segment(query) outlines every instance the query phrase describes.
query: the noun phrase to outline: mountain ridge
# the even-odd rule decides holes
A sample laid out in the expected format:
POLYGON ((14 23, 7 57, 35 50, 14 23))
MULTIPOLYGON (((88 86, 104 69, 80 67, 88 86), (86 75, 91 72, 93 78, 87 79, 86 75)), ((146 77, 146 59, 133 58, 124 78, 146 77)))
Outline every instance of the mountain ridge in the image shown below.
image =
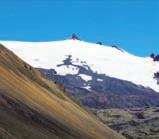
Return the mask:
POLYGON ((84 66, 88 66, 95 72, 119 79, 129 81, 142 86, 151 88, 157 92, 159 92, 159 85, 157 85, 157 81, 154 77, 157 72, 159 68, 159 62, 154 62, 152 58, 148 57, 141 57, 135 56, 123 50, 121 51, 113 47, 90 43, 78 40, 63 40, 65 41, 45 42, 20 42, 0 41, 3 44, 9 49, 16 53, 19 56, 33 66, 37 68, 50 69, 55 69, 57 73, 61 75, 72 74, 74 75, 78 73, 78 67, 71 66, 67 66, 59 67, 58 65, 63 63, 63 61, 70 55, 72 63, 77 65, 84 66), (53 54, 51 53, 56 52, 53 54))

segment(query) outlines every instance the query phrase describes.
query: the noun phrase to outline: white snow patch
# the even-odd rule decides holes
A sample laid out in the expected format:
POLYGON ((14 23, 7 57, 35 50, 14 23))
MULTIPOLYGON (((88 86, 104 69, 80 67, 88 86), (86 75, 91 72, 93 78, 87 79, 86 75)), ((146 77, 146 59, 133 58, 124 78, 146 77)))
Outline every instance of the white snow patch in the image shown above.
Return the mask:
POLYGON ((79 69, 71 65, 68 66, 66 65, 58 67, 55 68, 57 72, 57 74, 61 75, 65 75, 69 74, 74 75, 78 73, 79 69))
POLYGON ((79 74, 79 75, 83 80, 88 81, 92 80, 92 77, 88 75, 84 74, 79 74))
POLYGON ((104 80, 99 78, 98 77, 97 81, 102 82, 104 80))
POLYGON ((90 86, 86 86, 82 88, 89 90, 90 92, 91 88, 90 86))

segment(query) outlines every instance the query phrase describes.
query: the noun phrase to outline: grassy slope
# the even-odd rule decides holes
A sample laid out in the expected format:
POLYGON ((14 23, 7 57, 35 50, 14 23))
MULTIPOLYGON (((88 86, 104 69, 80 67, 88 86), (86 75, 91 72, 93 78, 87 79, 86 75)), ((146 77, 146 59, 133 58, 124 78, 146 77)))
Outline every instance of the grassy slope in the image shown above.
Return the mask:
POLYGON ((23 139, 41 139, 50 139, 54 138, 55 139, 59 139, 59 137, 54 134, 53 134, 46 130, 42 127, 37 127, 24 120, 20 117, 16 115, 14 115, 8 112, 0 110, 0 138, 5 139, 23 139))
POLYGON ((99 109, 101 110, 96 109, 92 109, 92 110, 103 122, 111 127, 121 133, 129 139, 159 139, 159 107, 149 107, 145 108, 141 108, 123 109, 99 109))
MULTIPOLYGON (((29 65, 24 62, 7 49, 0 45, 0 93, 15 99, 26 105, 30 108, 39 113, 52 122, 57 123, 60 128, 63 132, 60 132, 56 135, 52 133, 47 134, 48 130, 39 128, 37 132, 42 130, 41 134, 46 134, 48 139, 50 134, 55 137, 66 138, 85 138, 108 139, 118 139, 123 138, 118 134, 105 126, 94 117, 90 114, 81 108, 70 99, 61 92, 57 86, 43 77, 41 74, 29 65)), ((25 129, 28 133, 32 131, 26 130, 31 128, 28 127, 33 125, 29 125, 25 129)), ((22 125, 26 126, 25 122, 19 121, 22 125)), ((20 120, 16 116, 12 116, 16 120, 20 120)), ((6 112, 2 114, 6 114, 6 118, 7 116, 6 112)), ((0 131, 4 131, 4 129, 0 131)), ((3 118, 4 119, 5 115, 3 118)), ((10 119, 12 118, 7 118, 10 119)), ((34 138, 36 137, 31 137, 34 138)))

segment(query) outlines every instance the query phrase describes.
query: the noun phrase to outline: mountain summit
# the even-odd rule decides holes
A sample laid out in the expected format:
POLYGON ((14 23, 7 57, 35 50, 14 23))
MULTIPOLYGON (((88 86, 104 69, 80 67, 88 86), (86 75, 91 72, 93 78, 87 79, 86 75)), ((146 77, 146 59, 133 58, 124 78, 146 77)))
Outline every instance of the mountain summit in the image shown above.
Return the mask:
MULTIPOLYGON (((159 86, 157 82, 156 78, 154 78, 155 74, 159 71, 159 62, 155 61, 149 57, 141 57, 135 56, 123 50, 119 49, 115 47, 107 46, 96 44, 86 42, 75 39, 76 40, 69 40, 50 42, 27 42, 5 41, 1 41, 1 43, 11 50, 24 60, 33 66, 37 68, 50 69, 54 69, 58 75, 78 75, 84 80, 91 80, 92 78, 91 73, 83 74, 79 74, 80 66, 84 67, 88 69, 95 73, 102 74, 118 79, 131 82, 137 85, 142 86, 146 88, 150 88, 159 93, 159 86)), ((90 86, 84 86, 88 88, 90 86)), ((100 78, 97 80, 101 80, 100 78)))

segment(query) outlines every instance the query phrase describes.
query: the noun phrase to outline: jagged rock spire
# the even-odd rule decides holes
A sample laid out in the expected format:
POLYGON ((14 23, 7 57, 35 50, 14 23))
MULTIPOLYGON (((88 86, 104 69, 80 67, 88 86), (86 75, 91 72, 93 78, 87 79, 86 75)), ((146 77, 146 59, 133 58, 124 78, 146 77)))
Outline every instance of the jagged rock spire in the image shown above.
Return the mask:
POLYGON ((102 45, 102 42, 96 42, 96 44, 102 45))
POLYGON ((80 40, 80 38, 74 33, 73 33, 71 38, 74 40, 80 40))
POLYGON ((155 54, 153 52, 152 54, 151 52, 150 57, 154 59, 155 58, 155 54))
POLYGON ((157 55, 156 56, 153 52, 150 56, 154 61, 159 61, 159 54, 157 55))

